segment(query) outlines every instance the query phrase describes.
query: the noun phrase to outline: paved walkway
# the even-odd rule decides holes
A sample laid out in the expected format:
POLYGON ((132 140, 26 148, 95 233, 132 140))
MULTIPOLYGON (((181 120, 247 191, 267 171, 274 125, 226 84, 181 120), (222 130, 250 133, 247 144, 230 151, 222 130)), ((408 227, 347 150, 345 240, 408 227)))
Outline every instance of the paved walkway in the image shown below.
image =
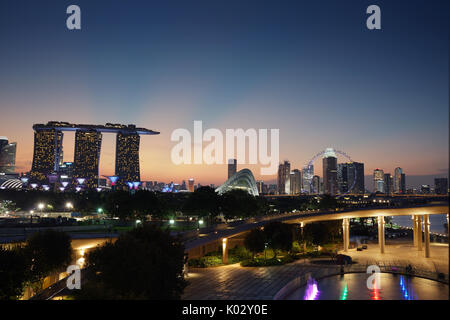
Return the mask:
MULTIPOLYGON (((267 267, 242 267, 238 264, 209 268, 191 268, 187 279, 190 283, 186 288, 182 299, 191 300, 231 300, 235 299, 270 300, 288 283, 296 277, 310 273, 313 278, 317 279, 337 272, 339 267, 311 263, 307 260, 302 259, 286 265, 267 267)), ((419 252, 407 243, 396 243, 391 245, 387 244, 385 248, 385 254, 379 253, 378 244, 369 244, 367 250, 361 251, 351 250, 347 253, 359 262, 356 266, 375 264, 383 266, 404 266, 411 264, 416 268, 427 270, 434 272, 440 272, 449 273, 448 264, 448 245, 438 244, 433 244, 431 248, 431 260, 425 259, 423 251, 419 252)))
POLYGON ((235 299, 250 300, 272 300, 276 293, 290 281, 296 277, 310 272, 312 277, 316 278, 336 272, 336 266, 321 266, 305 264, 303 260, 299 260, 283 266, 259 267, 242 267, 238 264, 219 267, 207 268, 191 268, 187 279, 190 283, 184 293, 182 299, 193 300, 231 300, 235 299))
POLYGON ((448 244, 440 243, 431 243, 430 248, 430 258, 426 259, 424 256, 425 254, 424 247, 422 251, 418 251, 417 248, 412 245, 411 241, 400 241, 396 240, 395 242, 387 243, 385 249, 385 253, 381 254, 378 244, 368 244, 368 249, 362 251, 358 251, 355 249, 350 249, 348 253, 340 252, 349 255, 360 264, 368 265, 375 264, 398 266, 405 266, 410 264, 419 269, 432 272, 441 272, 449 275, 449 248, 448 244))

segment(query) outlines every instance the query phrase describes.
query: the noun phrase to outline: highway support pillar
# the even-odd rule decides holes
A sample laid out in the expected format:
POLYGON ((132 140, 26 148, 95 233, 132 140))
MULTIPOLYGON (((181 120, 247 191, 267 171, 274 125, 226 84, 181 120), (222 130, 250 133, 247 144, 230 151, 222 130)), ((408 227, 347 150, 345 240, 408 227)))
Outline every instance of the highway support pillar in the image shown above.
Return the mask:
POLYGON ((385 225, 384 216, 379 216, 378 219, 378 240, 380 249, 380 253, 382 253, 383 254, 385 250, 385 225))
POLYGON ((228 264, 228 252, 227 243, 228 239, 227 238, 223 238, 222 241, 222 254, 223 252, 222 260, 223 264, 228 264))
POLYGON ((412 216, 413 224, 413 243, 414 247, 417 247, 418 245, 418 239, 417 222, 417 216, 415 215, 412 216))
POLYGON ((343 242, 344 252, 348 252, 349 246, 349 220, 348 218, 344 218, 343 221, 343 242))
POLYGON ((428 258, 430 257, 430 235, 429 231, 430 227, 429 216, 430 215, 426 214, 424 216, 424 233, 425 251, 425 257, 428 258))
POLYGON ((422 218, 419 214, 417 217, 417 241, 418 247, 417 245, 418 251, 422 251, 422 218))

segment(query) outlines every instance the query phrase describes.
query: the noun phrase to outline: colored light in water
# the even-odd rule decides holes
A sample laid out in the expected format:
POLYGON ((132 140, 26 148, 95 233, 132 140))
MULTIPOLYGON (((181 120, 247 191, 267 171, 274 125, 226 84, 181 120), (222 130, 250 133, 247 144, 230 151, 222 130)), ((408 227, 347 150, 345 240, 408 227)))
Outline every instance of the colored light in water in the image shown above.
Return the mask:
POLYGON ((375 280, 373 283, 373 288, 371 292, 371 299, 374 300, 379 300, 381 299, 379 294, 379 290, 376 282, 375 280))
POLYGON ((307 282, 306 290, 305 291, 304 300, 315 300, 318 298, 319 292, 318 288, 317 283, 314 279, 310 278, 309 278, 307 282))
POLYGON ((402 292, 402 296, 403 296, 405 300, 413 300, 413 295, 410 290, 409 291, 406 282, 405 284, 405 279, 403 275, 401 275, 400 278, 400 287, 402 292))
POLYGON ((340 300, 345 300, 347 299, 348 289, 347 284, 345 284, 345 286, 341 295, 340 300))

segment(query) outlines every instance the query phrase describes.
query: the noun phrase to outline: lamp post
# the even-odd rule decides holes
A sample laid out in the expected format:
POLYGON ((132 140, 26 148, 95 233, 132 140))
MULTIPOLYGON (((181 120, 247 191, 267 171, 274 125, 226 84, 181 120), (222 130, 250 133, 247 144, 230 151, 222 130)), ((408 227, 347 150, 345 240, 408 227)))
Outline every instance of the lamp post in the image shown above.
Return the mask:
POLYGON ((38 206, 39 211, 40 209, 40 211, 42 215, 42 212, 45 206, 44 203, 39 203, 38 206))
POLYGON ((73 204, 71 202, 67 202, 65 206, 66 206, 67 210, 69 210, 73 209, 73 204))

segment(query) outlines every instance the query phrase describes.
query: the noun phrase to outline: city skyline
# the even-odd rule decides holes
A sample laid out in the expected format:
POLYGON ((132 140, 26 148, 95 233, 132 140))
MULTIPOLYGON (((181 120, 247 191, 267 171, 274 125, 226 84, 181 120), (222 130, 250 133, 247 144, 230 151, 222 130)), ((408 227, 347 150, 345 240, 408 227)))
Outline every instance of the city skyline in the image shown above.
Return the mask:
MULTIPOLYGON (((131 123, 160 131, 162 135, 140 140, 141 180, 180 181, 193 177, 200 183, 217 185, 226 181, 226 165, 173 165, 170 160, 171 132, 178 128, 192 129, 194 120, 202 120, 208 128, 280 128, 280 162, 289 158, 292 168, 302 169, 317 152, 330 146, 348 153, 355 161, 364 163, 367 175, 378 167, 392 174, 395 167, 402 167, 408 176, 448 176, 448 33, 448 21, 444 18, 449 4, 439 3, 432 7, 421 1, 413 3, 417 23, 412 23, 404 7, 411 3, 401 2, 383 4, 383 31, 372 33, 365 28, 365 3, 329 3, 325 11, 317 4, 288 4, 283 8, 269 4, 260 7, 258 17, 253 14, 253 3, 203 4, 199 6, 181 3, 177 5, 140 3, 133 7, 115 3, 108 6, 82 1, 83 27, 78 33, 65 29, 65 4, 46 1, 36 4, 17 1, 0 8, 1 20, 9 26, 2 29, 2 36, 8 45, 2 53, 0 83, 0 107, 2 111, 0 134, 17 143, 16 172, 30 171, 33 146, 32 125, 52 120, 82 123, 131 123), (123 20, 120 26, 110 22, 119 12, 123 20)), ((115 155, 113 135, 103 134, 102 141, 100 175, 114 175, 115 155)), ((64 161, 74 161, 74 134, 65 134, 64 161)), ((259 176, 257 166, 248 165, 257 180, 276 180, 276 176, 259 176)), ((318 162, 316 172, 322 171, 318 162)))

